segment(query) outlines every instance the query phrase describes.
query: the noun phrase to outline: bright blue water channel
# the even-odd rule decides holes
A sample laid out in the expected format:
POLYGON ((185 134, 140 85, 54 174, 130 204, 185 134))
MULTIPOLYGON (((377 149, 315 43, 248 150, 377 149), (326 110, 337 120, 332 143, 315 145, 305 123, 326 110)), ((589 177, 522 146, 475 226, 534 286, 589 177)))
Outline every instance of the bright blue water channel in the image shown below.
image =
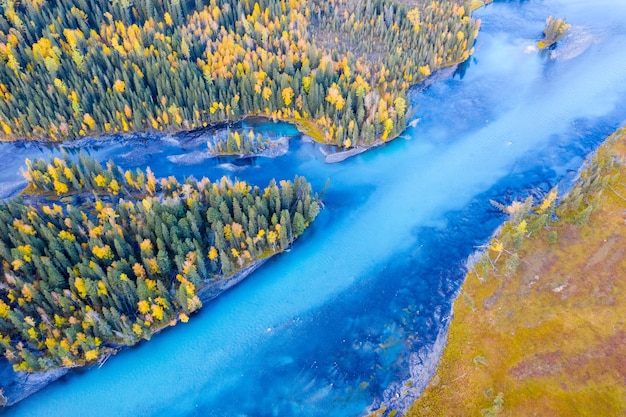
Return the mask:
MULTIPOLYGON (((122 167, 150 165, 157 175, 235 176, 262 185, 270 179, 305 175, 319 191, 328 177, 333 182, 325 197, 326 209, 290 252, 276 257, 241 284, 207 306, 188 323, 168 330, 149 341, 112 357, 102 368, 76 373, 53 384, 3 413, 7 416, 357 416, 382 398, 395 396, 394 388, 420 370, 415 351, 426 357, 449 320, 451 304, 464 276, 464 261, 503 220, 488 199, 505 202, 543 193, 560 182, 563 189, 575 176, 585 156, 626 119, 626 4, 609 0, 499 2, 475 13, 483 22, 474 57, 453 75, 411 95, 420 123, 391 144, 336 165, 325 165, 315 145, 294 139, 288 154, 274 160, 258 158, 246 166, 227 165, 229 161, 205 160, 194 165, 173 164, 167 157, 206 149, 202 138, 144 138, 86 144, 91 153, 102 159, 114 158, 122 167), (538 38, 548 15, 565 16, 574 28, 553 54, 527 50, 538 38)), ((48 147, 1 144, 0 151, 3 167, 0 179, 9 192, 24 156, 48 155, 48 147)), ((296 133, 284 124, 263 124, 256 129, 277 135, 296 133)), ((435 361, 428 359, 420 369, 430 370, 435 361)), ((420 383, 408 391, 415 396, 420 383)))

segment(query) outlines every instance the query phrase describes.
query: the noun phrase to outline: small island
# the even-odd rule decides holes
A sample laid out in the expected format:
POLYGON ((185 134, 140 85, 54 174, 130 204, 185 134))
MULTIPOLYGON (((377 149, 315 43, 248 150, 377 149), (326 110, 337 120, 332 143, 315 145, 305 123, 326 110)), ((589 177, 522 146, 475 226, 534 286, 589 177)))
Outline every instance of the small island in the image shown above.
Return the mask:
POLYGON ((564 37, 568 30, 572 26, 566 23, 565 19, 557 19, 550 15, 546 21, 546 26, 543 32, 545 37, 536 44, 539 49, 545 49, 555 44, 564 37))
POLYGON ((319 200, 305 179, 297 177, 292 181, 272 182, 264 189, 224 178, 216 181, 188 179, 182 184, 172 177, 158 180, 150 170, 124 171, 111 162, 104 167, 83 154, 76 161, 71 158, 27 161, 28 186, 19 197, 0 203, 0 266, 3 279, 0 289, 0 351, 13 365, 15 370, 28 372, 77 367, 101 361, 121 347, 133 345, 166 327, 189 320, 189 316, 202 306, 202 302, 241 279, 265 259, 286 249, 314 220, 321 208, 319 200))
POLYGON ((210 154, 218 156, 228 156, 249 157, 260 156, 275 157, 283 154, 287 152, 289 147, 288 138, 280 138, 271 140, 263 137, 260 133, 255 134, 251 128, 246 131, 233 131, 227 130, 224 135, 223 132, 216 133, 207 143, 210 154))

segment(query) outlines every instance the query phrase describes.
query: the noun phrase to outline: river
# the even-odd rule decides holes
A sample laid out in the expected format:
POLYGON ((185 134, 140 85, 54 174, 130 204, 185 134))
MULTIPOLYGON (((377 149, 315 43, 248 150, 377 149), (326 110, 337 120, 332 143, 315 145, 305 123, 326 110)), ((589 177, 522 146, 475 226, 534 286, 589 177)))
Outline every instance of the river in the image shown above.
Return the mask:
MULTIPOLYGON (((182 136, 142 136, 113 140, 86 140, 80 145, 101 160, 113 159, 124 168, 149 165, 157 175, 234 176, 263 186, 271 178, 291 178, 296 174, 306 176, 319 191, 329 177, 332 183, 324 197, 325 209, 289 252, 273 258, 249 278, 208 305, 188 323, 166 330, 149 341, 112 357, 103 367, 71 374, 1 413, 5 416, 358 416, 384 399, 390 401, 417 396, 427 378, 416 378, 420 371, 431 375, 450 317, 451 306, 464 276, 465 261, 505 219, 489 202, 490 198, 506 204, 529 195, 541 196, 555 185, 567 190, 587 155, 626 119, 626 4, 609 0, 499 1, 475 13, 483 21, 474 56, 452 75, 410 95, 419 123, 392 143, 335 165, 326 165, 316 145, 301 140, 294 129, 286 124, 254 123, 258 131, 278 136, 293 136, 288 154, 275 159, 257 158, 244 164, 204 158, 205 138, 182 136), (548 16, 566 17, 573 28, 554 51, 533 51, 548 16), (418 383, 398 388, 411 377, 418 383)), ((0 159, 5 167, 0 175, 0 194, 10 195, 19 185, 15 178, 24 158, 58 152, 40 144, 0 144, 0 159)))

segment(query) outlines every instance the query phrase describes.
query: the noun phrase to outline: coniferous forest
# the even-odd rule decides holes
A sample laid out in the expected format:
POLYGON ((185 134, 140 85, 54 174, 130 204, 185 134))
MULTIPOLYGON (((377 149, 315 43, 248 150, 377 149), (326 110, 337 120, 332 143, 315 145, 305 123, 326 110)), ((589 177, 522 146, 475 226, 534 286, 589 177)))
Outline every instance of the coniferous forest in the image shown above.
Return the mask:
POLYGON ((106 0, 4 0, 0 5, 0 134, 5 140, 22 139, 63 140, 106 133, 155 130, 176 131, 194 129, 220 122, 238 120, 249 115, 262 115, 293 122, 318 141, 348 148, 392 139, 404 130, 410 109, 406 94, 409 87, 420 82, 437 69, 464 61, 469 55, 480 24, 469 17, 470 3, 448 0, 433 1, 353 0, 106 0))
POLYGON ((300 177, 277 184, 273 181, 264 189, 224 178, 217 181, 187 179, 182 185, 173 177, 157 180, 150 170, 123 171, 111 162, 105 167, 82 154, 76 161, 70 158, 27 161, 29 186, 20 197, 0 203, 0 335, 0 351, 18 370, 37 371, 63 366, 72 367, 95 362, 122 345, 132 345, 166 326, 189 320, 189 314, 201 307, 201 290, 229 279, 243 268, 284 249, 308 227, 320 211, 320 204, 309 183, 300 177))

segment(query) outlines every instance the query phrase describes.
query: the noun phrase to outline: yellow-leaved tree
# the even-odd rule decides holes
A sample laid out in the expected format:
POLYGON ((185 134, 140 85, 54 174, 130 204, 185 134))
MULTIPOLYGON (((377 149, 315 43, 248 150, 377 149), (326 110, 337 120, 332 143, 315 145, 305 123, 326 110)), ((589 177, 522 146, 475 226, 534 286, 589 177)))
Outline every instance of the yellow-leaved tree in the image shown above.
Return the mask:
POLYGON ((113 85, 113 88, 120 93, 124 93, 126 85, 124 81, 118 79, 118 80, 115 81, 113 85))
POLYGON ((294 92, 292 88, 291 87, 287 87, 283 89, 281 94, 284 102, 286 106, 290 105, 294 96, 294 92))

